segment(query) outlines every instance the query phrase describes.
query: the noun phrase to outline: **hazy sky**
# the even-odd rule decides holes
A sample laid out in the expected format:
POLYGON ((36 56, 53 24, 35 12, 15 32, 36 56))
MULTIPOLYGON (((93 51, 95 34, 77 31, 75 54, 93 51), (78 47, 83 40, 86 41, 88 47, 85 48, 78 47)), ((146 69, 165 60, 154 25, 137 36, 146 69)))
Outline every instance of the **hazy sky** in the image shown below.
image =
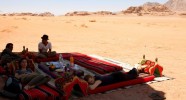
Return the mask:
POLYGON ((143 4, 146 2, 155 2, 164 3, 169 0, 0 0, 0 13, 4 13, 21 12, 26 12, 39 13, 48 11, 56 15, 60 15, 64 14, 68 12, 75 11, 110 11, 115 12, 119 11, 124 10, 130 6, 138 6, 143 4))

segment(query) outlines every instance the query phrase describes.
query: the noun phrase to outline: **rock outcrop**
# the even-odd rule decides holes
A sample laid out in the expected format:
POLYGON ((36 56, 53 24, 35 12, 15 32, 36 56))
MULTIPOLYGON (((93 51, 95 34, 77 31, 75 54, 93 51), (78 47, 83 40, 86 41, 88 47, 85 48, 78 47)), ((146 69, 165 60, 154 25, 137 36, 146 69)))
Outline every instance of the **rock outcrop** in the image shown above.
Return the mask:
POLYGON ((170 0, 164 4, 165 6, 174 11, 185 12, 186 12, 186 0, 170 0))
POLYGON ((37 13, 12 13, 0 14, 0 16, 47 16, 48 17, 53 16, 55 15, 49 12, 44 12, 46 13, 35 14, 37 13))
POLYGON ((50 17, 55 15, 49 12, 46 12, 38 14, 38 16, 43 16, 50 17))
POLYGON ((73 11, 75 12, 70 12, 65 14, 65 16, 84 16, 91 15, 89 12, 85 11, 73 11))
POLYGON ((99 15, 114 15, 114 13, 109 11, 97 11, 99 12, 95 12, 92 14, 99 15))
POLYGON ((159 16, 167 15, 171 15, 175 13, 173 12, 167 7, 161 4, 154 2, 148 2, 144 4, 144 5, 136 7, 130 7, 126 10, 123 10, 122 13, 125 14, 136 14, 140 16, 147 14, 150 15, 161 15, 159 16))
POLYGON ((64 15, 67 16, 82 16, 95 15, 113 15, 115 14, 109 11, 102 11, 94 12, 80 11, 76 11, 74 12, 70 12, 64 15))

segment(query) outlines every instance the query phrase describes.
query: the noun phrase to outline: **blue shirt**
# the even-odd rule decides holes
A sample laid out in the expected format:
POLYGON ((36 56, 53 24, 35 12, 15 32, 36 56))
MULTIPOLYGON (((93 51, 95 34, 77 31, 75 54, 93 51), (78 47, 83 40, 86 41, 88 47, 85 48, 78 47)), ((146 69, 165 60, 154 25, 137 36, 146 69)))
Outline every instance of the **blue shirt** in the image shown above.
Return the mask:
POLYGON ((32 73, 32 70, 29 68, 24 71, 22 70, 16 70, 16 74, 17 72, 19 75, 24 74, 28 74, 32 73))

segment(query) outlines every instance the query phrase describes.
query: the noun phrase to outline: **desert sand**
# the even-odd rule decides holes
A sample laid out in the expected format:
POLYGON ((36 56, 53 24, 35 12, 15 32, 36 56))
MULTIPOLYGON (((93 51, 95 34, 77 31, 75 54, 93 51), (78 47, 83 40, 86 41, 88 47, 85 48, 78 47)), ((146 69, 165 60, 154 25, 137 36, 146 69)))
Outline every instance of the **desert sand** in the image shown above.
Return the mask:
POLYGON ((110 93, 104 94, 100 94, 92 95, 80 98, 78 99, 85 100, 151 100, 150 95, 155 92, 156 92, 163 96, 168 100, 184 100, 186 97, 186 88, 185 79, 186 73, 185 69, 186 61, 186 17, 176 16, 121 16, 72 16, 40 17, 18 16, 0 16, 0 50, 4 50, 6 43, 12 42, 14 45, 14 52, 18 52, 22 51, 22 47, 25 46, 31 51, 37 51, 38 44, 41 40, 41 36, 45 34, 49 35, 49 41, 52 42, 53 47, 52 49, 58 52, 78 52, 88 54, 95 54, 101 56, 110 58, 133 65, 137 63, 142 59, 142 55, 145 54, 147 59, 154 60, 157 56, 159 59, 159 64, 163 66, 164 68, 163 74, 170 77, 175 79, 166 81, 145 85, 138 85, 132 88, 118 90, 110 93))

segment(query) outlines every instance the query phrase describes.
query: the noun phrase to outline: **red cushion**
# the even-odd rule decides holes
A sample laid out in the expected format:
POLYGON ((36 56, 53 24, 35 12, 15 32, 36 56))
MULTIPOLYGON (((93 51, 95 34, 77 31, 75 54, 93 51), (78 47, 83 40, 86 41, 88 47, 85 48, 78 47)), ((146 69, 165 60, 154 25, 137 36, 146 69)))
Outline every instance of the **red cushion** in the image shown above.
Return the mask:
POLYGON ((38 89, 34 88, 35 89, 25 90, 24 90, 22 94, 19 95, 19 100, 33 100, 37 99, 42 100, 47 100, 47 96, 48 97, 46 93, 38 89))
POLYGON ((57 88, 58 86, 58 89, 62 90, 64 93, 64 98, 67 100, 68 100, 69 96, 70 96, 73 89, 76 84, 79 85, 79 86, 81 90, 84 95, 88 95, 87 94, 88 83, 86 81, 82 80, 77 77, 74 77, 71 82, 64 83, 65 79, 64 81, 64 78, 60 78, 56 79, 55 84, 57 88))
POLYGON ((45 85, 42 85, 38 87, 38 88, 48 94, 48 98, 46 99, 51 100, 55 100, 60 98, 60 94, 56 91, 49 87, 45 85))
POLYGON ((114 84, 103 86, 97 87, 96 89, 92 90, 89 89, 88 92, 88 94, 94 94, 107 91, 110 90, 111 90, 121 87, 133 85, 143 83, 150 81, 152 81, 154 78, 154 76, 152 75, 144 77, 139 77, 139 78, 126 81, 120 82, 114 84))
POLYGON ((115 64, 114 64, 101 60, 98 59, 84 54, 78 53, 66 53, 62 55, 65 55, 66 58, 65 59, 69 60, 70 56, 73 56, 74 58, 74 62, 79 65, 88 69, 96 72, 100 74, 104 74, 112 72, 119 71, 123 69, 122 67, 115 64))
POLYGON ((59 94, 59 93, 49 86, 47 85, 40 85, 42 86, 37 86, 39 87, 35 88, 28 90, 23 90, 23 94, 22 92, 19 96, 19 100, 58 100, 64 98, 63 96, 59 94))
POLYGON ((46 58, 37 58, 36 57, 35 62, 39 62, 37 63, 41 62, 45 62, 54 61, 58 61, 59 59, 59 54, 55 55, 57 56, 46 58))

